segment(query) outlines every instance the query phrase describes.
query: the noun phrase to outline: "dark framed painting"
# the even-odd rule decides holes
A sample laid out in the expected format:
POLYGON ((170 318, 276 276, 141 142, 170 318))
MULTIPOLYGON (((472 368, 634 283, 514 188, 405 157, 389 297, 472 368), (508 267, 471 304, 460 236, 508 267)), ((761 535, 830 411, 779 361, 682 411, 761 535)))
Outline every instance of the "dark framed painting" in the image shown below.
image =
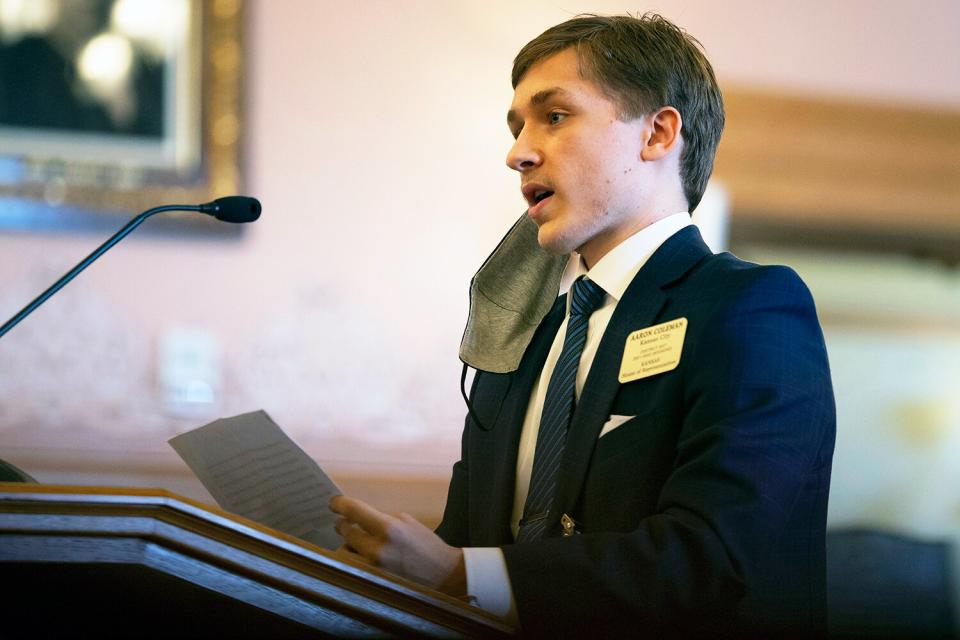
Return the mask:
MULTIPOLYGON (((241 187, 240 161, 242 41, 241 0, 33 0, 9 5, 14 8, 0 13, 0 226, 44 227, 57 217, 60 228, 69 228, 76 217, 88 220, 99 213, 136 213, 159 204, 193 204, 237 193, 241 187)), ((183 216, 183 222, 205 226, 204 216, 183 216)))

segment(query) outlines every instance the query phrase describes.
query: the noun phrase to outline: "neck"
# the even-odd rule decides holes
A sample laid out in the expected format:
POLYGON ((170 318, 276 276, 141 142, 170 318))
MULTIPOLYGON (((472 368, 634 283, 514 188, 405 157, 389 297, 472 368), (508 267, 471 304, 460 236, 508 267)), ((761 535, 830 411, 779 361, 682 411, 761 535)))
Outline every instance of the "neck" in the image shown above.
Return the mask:
POLYGON ((628 238, 645 228, 669 216, 684 210, 685 204, 678 204, 672 209, 663 208, 642 216, 633 219, 629 225, 607 231, 592 238, 586 243, 577 249, 585 266, 589 270, 610 251, 628 238))

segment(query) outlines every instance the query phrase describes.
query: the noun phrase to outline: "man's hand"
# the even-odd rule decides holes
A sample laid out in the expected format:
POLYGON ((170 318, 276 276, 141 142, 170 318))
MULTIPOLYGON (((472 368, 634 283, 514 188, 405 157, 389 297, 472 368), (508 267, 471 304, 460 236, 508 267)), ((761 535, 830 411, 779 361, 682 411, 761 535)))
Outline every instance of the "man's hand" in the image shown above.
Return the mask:
POLYGON ((337 496, 330 501, 330 508, 341 516, 336 525, 336 530, 344 539, 347 546, 369 563, 451 595, 460 596, 466 594, 466 576, 462 549, 448 545, 429 529, 406 513, 391 516, 380 512, 361 501, 344 496, 337 496))

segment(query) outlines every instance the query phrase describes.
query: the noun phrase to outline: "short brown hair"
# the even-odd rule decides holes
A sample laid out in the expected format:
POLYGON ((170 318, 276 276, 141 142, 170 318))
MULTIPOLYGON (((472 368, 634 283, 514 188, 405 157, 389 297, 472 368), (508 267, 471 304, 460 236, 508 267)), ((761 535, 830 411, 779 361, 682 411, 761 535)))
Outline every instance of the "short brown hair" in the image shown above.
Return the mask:
POLYGON ((677 108, 683 120, 682 133, 684 145, 680 161, 680 177, 690 211, 694 210, 701 199, 713 167, 714 158, 724 124, 724 110, 722 97, 711 66, 697 40, 660 15, 646 14, 639 17, 582 15, 550 28, 523 47, 514 59, 512 82, 514 89, 528 70, 539 61, 570 47, 576 47, 581 76, 597 84, 620 107, 622 119, 636 118, 666 106, 677 108))

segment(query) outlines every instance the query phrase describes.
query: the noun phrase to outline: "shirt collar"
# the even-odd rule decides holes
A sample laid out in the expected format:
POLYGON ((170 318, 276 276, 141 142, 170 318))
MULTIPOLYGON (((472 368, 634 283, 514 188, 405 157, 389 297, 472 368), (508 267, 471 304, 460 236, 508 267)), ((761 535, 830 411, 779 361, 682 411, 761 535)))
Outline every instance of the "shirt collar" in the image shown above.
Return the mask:
POLYGON ((584 275, 604 289, 606 293, 618 302, 635 276, 652 255, 664 242, 681 229, 692 224, 689 213, 685 211, 670 215, 642 229, 626 239, 603 256, 591 269, 587 270, 579 254, 572 252, 561 279, 559 293, 566 293, 579 276, 584 275))

